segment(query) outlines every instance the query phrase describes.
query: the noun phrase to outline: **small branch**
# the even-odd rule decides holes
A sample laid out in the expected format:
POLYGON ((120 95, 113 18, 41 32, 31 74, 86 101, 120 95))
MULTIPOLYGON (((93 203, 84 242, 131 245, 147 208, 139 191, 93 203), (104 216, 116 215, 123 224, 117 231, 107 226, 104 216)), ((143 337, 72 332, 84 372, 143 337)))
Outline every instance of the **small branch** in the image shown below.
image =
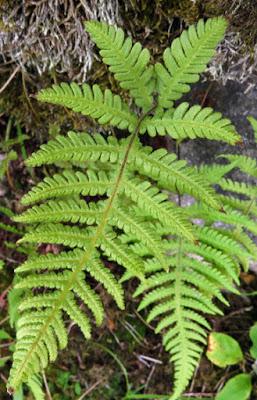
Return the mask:
POLYGON ((0 89, 0 93, 2 93, 7 87, 13 79, 17 73, 20 69, 20 68, 19 64, 12 73, 8 79, 5 83, 0 89))
POLYGON ((48 400, 52 400, 52 398, 48 384, 45 373, 44 372, 43 370, 42 373, 42 374, 45 387, 48 399, 48 400))
POLYGON ((76 400, 82 400, 96 388, 103 380, 103 378, 99 380, 88 389, 87 388, 86 392, 83 392, 85 393, 76 400))

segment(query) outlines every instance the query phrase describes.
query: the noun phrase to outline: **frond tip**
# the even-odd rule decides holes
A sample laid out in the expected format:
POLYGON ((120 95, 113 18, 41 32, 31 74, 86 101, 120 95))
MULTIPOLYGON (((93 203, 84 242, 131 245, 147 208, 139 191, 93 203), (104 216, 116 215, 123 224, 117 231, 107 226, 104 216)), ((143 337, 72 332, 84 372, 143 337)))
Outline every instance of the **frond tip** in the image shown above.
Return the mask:
POLYGON ((205 23, 201 18, 195 27, 193 24, 188 30, 183 31, 180 37, 174 40, 169 48, 165 50, 163 55, 164 65, 157 63, 155 68, 158 79, 159 90, 159 102, 162 107, 166 108, 170 108, 175 100, 177 100, 190 90, 190 84, 198 81, 200 73, 204 71, 208 63, 213 56, 218 42, 223 38, 227 25, 226 20, 222 17, 208 19, 205 23))
POLYGON ((152 93, 154 87, 153 74, 153 68, 148 66, 150 58, 150 52, 146 49, 142 49, 141 43, 132 44, 131 38, 124 38, 124 33, 122 29, 95 21, 90 21, 85 23, 86 29, 95 43, 96 43, 105 64, 109 65, 110 71, 114 73, 115 79, 119 82, 122 88, 129 90, 131 97, 135 99, 136 104, 146 110, 150 108, 153 102, 152 93))

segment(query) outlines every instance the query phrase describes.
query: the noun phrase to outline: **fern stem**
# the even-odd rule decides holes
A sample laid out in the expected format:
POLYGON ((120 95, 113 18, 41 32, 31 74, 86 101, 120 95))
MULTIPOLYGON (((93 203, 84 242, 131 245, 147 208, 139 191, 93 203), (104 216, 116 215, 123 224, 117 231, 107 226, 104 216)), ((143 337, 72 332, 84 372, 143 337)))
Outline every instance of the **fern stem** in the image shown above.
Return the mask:
POLYGON ((124 158, 119 169, 112 193, 109 198, 101 220, 98 225, 95 233, 92 237, 88 247, 87 251, 80 261, 77 268, 73 272, 70 278, 64 287, 45 323, 39 331, 31 347, 16 373, 12 383, 13 388, 8 388, 8 393, 13 394, 14 390, 18 388, 23 379, 23 375, 25 374, 27 366, 31 357, 36 349, 41 339, 46 333, 51 323, 57 312, 65 301, 65 299, 85 264, 89 261, 92 256, 98 240, 103 233, 107 223, 114 202, 119 190, 131 150, 139 132, 141 123, 156 107, 155 104, 150 110, 144 113, 139 117, 138 122, 132 135, 131 136, 125 152, 124 158))

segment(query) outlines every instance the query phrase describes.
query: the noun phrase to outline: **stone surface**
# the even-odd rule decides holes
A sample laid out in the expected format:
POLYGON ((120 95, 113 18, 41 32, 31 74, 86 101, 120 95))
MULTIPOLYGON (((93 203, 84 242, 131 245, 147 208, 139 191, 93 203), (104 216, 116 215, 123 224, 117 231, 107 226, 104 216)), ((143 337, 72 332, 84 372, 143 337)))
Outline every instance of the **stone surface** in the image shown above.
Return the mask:
POLYGON ((250 115, 257 118, 257 88, 253 88, 249 93, 244 93, 246 86, 229 80, 225 86, 216 82, 207 82, 196 84, 192 89, 189 96, 184 98, 191 104, 201 104, 207 90, 208 94, 204 106, 209 106, 222 113, 226 117, 230 119, 243 139, 243 146, 230 146, 224 143, 219 143, 208 140, 192 140, 186 143, 181 146, 181 157, 189 160, 190 162, 199 164, 202 162, 213 162, 216 155, 226 152, 230 152, 247 155, 257 159, 257 145, 254 141, 254 137, 252 128, 246 117, 250 115))

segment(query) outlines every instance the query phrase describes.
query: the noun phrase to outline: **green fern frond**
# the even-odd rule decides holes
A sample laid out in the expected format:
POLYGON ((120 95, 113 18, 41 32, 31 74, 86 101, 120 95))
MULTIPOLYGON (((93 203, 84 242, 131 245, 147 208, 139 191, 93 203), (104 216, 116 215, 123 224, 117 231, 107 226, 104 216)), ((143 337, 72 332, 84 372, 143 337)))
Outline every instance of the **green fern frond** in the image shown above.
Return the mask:
POLYGON ((162 224, 170 229, 171 233, 176 233, 186 238, 191 241, 195 240, 194 234, 191 226, 184 217, 183 211, 170 202, 167 201, 167 195, 161 192, 147 181, 141 181, 137 179, 124 179, 123 189, 125 194, 133 200, 144 212, 144 214, 158 220, 162 224))
POLYGON ((141 43, 132 44, 131 38, 124 38, 124 33, 122 29, 114 27, 98 21, 89 21, 85 24, 87 32, 89 32, 92 39, 96 44, 100 51, 104 63, 108 65, 111 72, 113 72, 115 78, 123 89, 129 90, 131 97, 135 99, 136 104, 146 110, 150 108, 153 102, 152 93, 154 87, 154 83, 152 80, 153 72, 153 68, 147 66, 150 59, 150 54, 148 49, 142 49, 141 43))
POLYGON ((233 163, 235 167, 237 167, 243 172, 251 176, 256 177, 257 177, 257 161, 252 158, 244 155, 224 154, 223 154, 218 157, 220 157, 225 158, 230 161, 231 165, 233 163))
POLYGON ((107 88, 103 93, 98 85, 93 85, 92 90, 88 84, 83 84, 81 89, 76 83, 66 84, 68 83, 62 83, 59 85, 54 85, 50 88, 41 90, 37 96, 37 100, 41 101, 64 106, 69 108, 76 112, 80 112, 84 115, 97 119, 98 123, 103 125, 110 124, 119 128, 120 129, 128 129, 131 133, 135 128, 137 123, 137 119, 135 115, 131 113, 127 105, 121 100, 120 96, 114 94, 107 88))
POLYGON ((155 68, 158 79, 159 99, 159 104, 163 107, 170 108, 174 100, 179 99, 182 95, 190 90, 190 84, 194 83, 199 80, 199 74, 204 71, 208 63, 215 53, 215 48, 223 36, 227 26, 226 20, 221 17, 209 19, 205 22, 201 19, 196 26, 190 26, 188 30, 183 32, 180 37, 174 40, 169 48, 165 50, 163 55, 164 65, 157 63, 155 68))
POLYGON ((180 104, 172 113, 168 111, 161 116, 147 117, 141 126, 141 133, 145 133, 147 131, 150 136, 156 136, 156 134, 162 135, 169 134, 172 138, 180 141, 187 138, 191 139, 202 138, 206 138, 213 140, 223 141, 231 144, 235 144, 240 141, 240 136, 236 133, 235 129, 229 120, 222 117, 221 113, 214 112, 212 108, 203 108, 197 105, 190 107, 188 103, 185 102, 180 104))
POLYGON ((173 191, 179 191, 180 194, 189 194, 202 201, 214 208, 220 208, 220 205, 217 199, 214 191, 206 182, 196 170, 187 166, 185 161, 181 160, 177 160, 177 156, 173 153, 168 153, 165 148, 152 151, 151 147, 145 147, 143 148, 138 148, 138 150, 134 152, 133 163, 133 167, 137 169, 141 174, 145 175, 158 182, 159 187, 173 191))
POLYGON ((235 227, 243 227, 251 232, 256 235, 257 233, 257 228, 256 224, 252 219, 238 211, 228 206, 224 206, 223 212, 215 210, 210 211, 207 207, 194 205, 187 208, 188 215, 192 218, 200 218, 204 220, 209 223, 220 222, 231 225, 235 227))
POLYGON ((254 132, 255 141, 257 144, 257 121, 254 117, 250 116, 247 117, 247 118, 250 123, 252 127, 254 132))
POLYGON ((54 139, 50 140, 47 144, 43 144, 38 151, 34 153, 26 160, 26 164, 30 167, 40 166, 46 164, 56 163, 62 161, 80 162, 87 161, 97 162, 96 161, 115 163, 119 160, 121 153, 121 148, 116 138, 112 136, 105 138, 100 134, 94 134, 94 136, 87 133, 76 133, 71 131, 65 136, 58 136, 54 139))
POLYGON ((257 200, 257 190, 256 186, 247 184, 248 183, 243 182, 235 181, 231 179, 222 179, 219 183, 219 185, 223 190, 231 192, 235 192, 235 193, 244 195, 250 198, 256 198, 257 200))
POLYGON ((64 174, 56 174, 51 177, 47 177, 30 191, 28 194, 23 197, 21 201, 23 205, 29 205, 35 202, 39 202, 50 198, 76 195, 80 194, 85 196, 86 195, 94 196, 98 195, 102 195, 108 192, 111 188, 112 182, 106 172, 102 171, 96 173, 91 170, 87 170, 85 174, 79 171, 76 172, 67 170, 62 173, 64 174))
POLYGON ((86 23, 88 32, 99 47, 103 59, 123 88, 128 90, 138 108, 133 112, 121 98, 107 89, 103 92, 97 84, 93 86, 62 83, 41 91, 38 96, 39 100, 65 106, 97 120, 99 124, 106 124, 132 132, 125 139, 99 134, 69 132, 67 136, 59 136, 45 144, 26 161, 27 165, 32 167, 55 163, 64 170, 46 178, 23 197, 22 204, 30 207, 12 219, 18 222, 31 224, 20 242, 55 244, 59 254, 32 255, 15 270, 18 278, 16 289, 26 292, 19 305, 19 318, 17 322, 17 342, 8 387, 10 394, 24 383, 28 383, 52 361, 56 360, 58 350, 66 347, 68 338, 64 322, 68 315, 80 328, 85 337, 89 339, 92 329, 91 316, 98 326, 104 318, 103 300, 92 285, 99 282, 123 310, 125 306, 122 284, 126 279, 137 278, 140 282, 136 295, 146 293, 139 308, 152 307, 147 321, 158 319, 156 332, 163 332, 163 343, 175 367, 175 385, 172 400, 177 399, 188 383, 199 360, 209 327, 205 314, 221 314, 218 301, 228 305, 223 289, 237 293, 238 275, 242 266, 247 267, 250 258, 256 258, 256 247, 247 232, 257 234, 255 219, 256 207, 253 197, 256 193, 251 186, 230 181, 225 175, 237 167, 244 172, 255 173, 256 164, 247 159, 244 167, 242 158, 227 158, 228 164, 224 166, 192 167, 164 149, 155 150, 142 144, 137 136, 145 132, 152 136, 169 134, 179 144, 183 139, 206 138, 234 144, 241 141, 231 122, 209 108, 191 107, 186 103, 166 111, 181 95, 189 90, 189 84, 196 81, 208 62, 218 41, 225 30, 226 22, 221 18, 215 18, 189 28, 164 54, 165 67, 157 64, 156 68, 149 66, 150 54, 137 43, 133 47, 131 39, 125 39, 123 31, 95 21, 86 23), (251 199, 244 200, 216 192, 217 185, 234 194, 251 194, 251 199), (191 205, 184 205, 183 194, 190 195, 191 205))
POLYGON ((59 201, 52 200, 39 206, 36 205, 19 215, 14 217, 14 221, 19 222, 28 223, 51 222, 59 222, 86 223, 90 225, 98 221, 100 216, 103 209, 103 205, 101 202, 95 203, 94 202, 86 203, 85 201, 75 198, 67 198, 67 200, 57 200, 59 201))
MULTIPOLYGON (((212 264, 202 264, 198 261, 187 256, 187 251, 183 245, 181 250, 176 247, 178 252, 176 256, 172 257, 169 273, 159 272, 153 272, 147 280, 143 281, 134 295, 138 295, 146 291, 148 292, 144 297, 139 307, 140 310, 152 304, 151 312, 148 315, 148 322, 150 322, 158 317, 160 321, 157 326, 156 332, 164 331, 163 338, 163 343, 165 348, 170 354, 170 359, 174 364, 175 371, 174 376, 174 382, 175 390, 171 398, 175 400, 187 386, 194 370, 198 363, 202 352, 202 348, 206 343, 206 329, 211 329, 203 314, 222 313, 211 301, 212 297, 216 297, 226 303, 226 299, 221 295, 218 289, 217 282, 220 284, 220 288, 226 286, 227 279, 223 280, 222 276, 212 264), (204 274, 206 271, 211 272, 212 279, 204 274)), ((228 283, 229 289, 232 284, 228 283)))

